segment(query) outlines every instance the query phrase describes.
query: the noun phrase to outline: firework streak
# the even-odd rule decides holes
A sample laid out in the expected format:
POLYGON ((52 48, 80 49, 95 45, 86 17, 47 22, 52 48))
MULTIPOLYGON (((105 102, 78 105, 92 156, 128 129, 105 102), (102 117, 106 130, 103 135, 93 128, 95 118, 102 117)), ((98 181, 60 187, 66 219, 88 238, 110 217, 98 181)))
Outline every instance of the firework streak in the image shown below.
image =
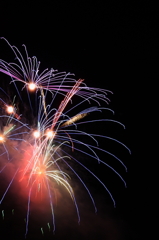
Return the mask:
POLYGON ((10 80, 7 89, 11 86, 15 89, 16 94, 12 96, 6 89, 0 87, 0 106, 1 110, 0 114, 0 172, 2 175, 10 164, 14 164, 14 169, 8 185, 0 198, 0 203, 3 202, 15 179, 18 179, 19 185, 23 187, 24 191, 27 196, 27 203, 26 226, 25 236, 27 235, 29 227, 30 208, 32 199, 40 199, 42 195, 47 196, 51 212, 53 231, 55 231, 54 202, 55 202, 57 185, 67 190, 74 204, 77 213, 78 221, 80 221, 80 215, 78 205, 74 191, 71 184, 71 179, 64 167, 72 172, 82 184, 89 196, 96 210, 95 202, 91 193, 83 179, 70 163, 73 161, 96 179, 106 190, 115 205, 114 199, 107 187, 88 167, 70 153, 76 152, 97 161, 97 163, 101 163, 107 167, 118 176, 121 180, 126 185, 125 181, 117 171, 107 163, 101 160, 97 155, 96 151, 104 152, 122 165, 126 169, 124 163, 114 154, 99 147, 97 138, 107 139, 118 144, 122 149, 122 147, 129 151, 128 147, 118 140, 107 136, 88 133, 79 129, 80 124, 87 127, 90 123, 107 122, 124 126, 123 124, 112 119, 91 119, 86 116, 106 110, 113 113, 111 109, 105 107, 101 107, 101 103, 108 104, 109 100, 108 95, 110 91, 103 89, 87 87, 83 79, 75 80, 72 73, 59 72, 53 69, 50 70, 46 69, 40 73, 40 64, 35 57, 30 58, 25 45, 24 48, 25 56, 23 56, 17 47, 11 45, 7 40, 3 38, 11 49, 15 57, 15 62, 6 62, 0 58, 0 72, 8 76, 10 80), (93 103, 98 106, 90 106, 84 110, 78 112, 78 109, 93 103), (62 99, 58 107, 55 107, 58 97, 62 99), (78 103, 72 104, 74 98, 78 99, 78 103), (18 154, 20 161, 16 160, 18 154), (86 120, 81 122, 81 119, 86 120), (90 141, 86 142, 88 138, 90 141))

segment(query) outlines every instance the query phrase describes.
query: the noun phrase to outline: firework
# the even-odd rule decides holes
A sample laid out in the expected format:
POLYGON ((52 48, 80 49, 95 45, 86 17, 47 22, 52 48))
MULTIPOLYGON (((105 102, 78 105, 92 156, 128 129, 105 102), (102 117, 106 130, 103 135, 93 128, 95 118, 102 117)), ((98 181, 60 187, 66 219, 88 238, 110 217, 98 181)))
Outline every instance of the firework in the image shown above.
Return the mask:
POLYGON ((5 90, 1 88, 1 94, 0 103, 1 110, 0 123, 0 170, 2 174, 11 162, 15 166, 15 170, 6 189, 1 198, 0 203, 2 203, 14 180, 17 178, 20 186, 22 186, 27 197, 26 230, 25 235, 27 235, 29 227, 30 206, 32 201, 36 201, 44 196, 47 196, 51 212, 53 231, 55 231, 55 221, 54 204, 56 196, 56 188, 59 186, 63 187, 68 193, 73 201, 76 210, 78 221, 80 221, 80 215, 78 205, 76 198, 67 169, 74 174, 81 183, 88 194, 96 211, 97 210, 94 199, 87 185, 78 171, 74 169, 72 162, 81 167, 90 174, 102 185, 109 195, 115 206, 115 201, 111 193, 103 181, 90 170, 90 168, 73 156, 73 152, 79 153, 94 160, 104 165, 110 169, 122 180, 125 186, 127 185, 121 175, 112 167, 98 156, 96 151, 100 151, 109 155, 117 161, 126 169, 126 167, 122 160, 112 153, 98 146, 98 139, 107 139, 116 143, 130 152, 129 148, 124 144, 118 140, 111 137, 87 132, 79 128, 83 125, 87 126, 91 123, 100 122, 110 122, 124 126, 123 124, 112 119, 86 119, 88 115, 98 112, 107 111, 114 113, 112 110, 106 107, 101 107, 101 103, 108 104, 109 102, 108 94, 110 91, 103 89, 87 87, 83 79, 75 80, 73 74, 46 69, 39 74, 40 63, 35 56, 30 58, 24 44, 25 58, 16 46, 11 46, 7 40, 3 38, 7 43, 13 52, 16 58, 15 62, 7 62, 0 59, 0 71, 12 78, 9 83, 14 84, 16 94, 24 109, 30 109, 30 115, 28 119, 25 114, 18 114, 22 107, 16 107, 16 98, 14 94, 13 98, 14 100, 12 105, 8 103, 6 99, 11 99, 5 90), (62 99, 59 106, 55 109, 54 102, 60 96, 62 99), (98 106, 92 106, 79 111, 83 106, 92 104, 94 103, 98 106), (80 100, 73 106, 73 100, 75 96, 80 100), (21 92, 21 91, 27 92, 25 98, 21 92), (35 101, 33 104, 32 95, 35 94, 35 101), (18 153, 20 160, 15 157, 18 153), (8 160, 4 160, 6 155, 8 160))

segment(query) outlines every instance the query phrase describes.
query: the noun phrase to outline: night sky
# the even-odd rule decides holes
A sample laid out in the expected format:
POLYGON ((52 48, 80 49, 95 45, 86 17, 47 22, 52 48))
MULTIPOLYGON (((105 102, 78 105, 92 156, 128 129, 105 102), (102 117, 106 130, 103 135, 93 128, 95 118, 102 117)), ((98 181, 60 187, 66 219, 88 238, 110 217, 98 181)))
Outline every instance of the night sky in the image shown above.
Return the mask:
MULTIPOLYGON (((157 55, 155 51, 157 31, 155 27, 156 23, 156 13, 154 9, 148 6, 144 6, 139 0, 138 4, 118 1, 52 1, 39 2, 31 1, 16 1, 11 3, 2 1, 0 19, 0 36, 5 38, 12 44, 23 50, 22 44, 26 45, 30 56, 36 56, 41 63, 41 69, 51 68, 74 73, 76 79, 83 78, 88 86, 112 90, 113 94, 109 96, 111 100, 109 107, 115 111, 114 119, 121 122, 126 126, 126 130, 97 123, 96 127, 100 134, 110 135, 118 139, 128 146, 132 152, 131 156, 121 148, 114 146, 107 142, 100 142, 103 149, 108 144, 114 154, 119 154, 122 160, 129 170, 126 174, 120 166, 115 166, 127 183, 127 187, 105 167, 90 164, 92 169, 108 186, 116 201, 115 209, 106 191, 86 174, 84 176, 85 180, 92 192, 98 209, 95 215, 91 202, 81 185, 75 182, 74 186, 78 201, 81 217, 81 221, 79 226, 73 204, 65 192, 60 196, 55 212, 56 228, 55 235, 50 231, 47 225, 49 217, 48 208, 35 206, 32 211, 27 240, 53 239, 57 240, 61 239, 112 240, 135 240, 142 239, 142 229, 141 225, 145 220, 145 216, 149 213, 148 200, 143 197, 145 191, 149 190, 145 170, 148 165, 144 159, 145 151, 143 136, 143 116, 147 114, 145 109, 150 106, 147 103, 149 97, 145 92, 146 83, 145 78, 149 65, 148 61, 153 62, 157 55), (43 236, 40 230, 42 226, 44 230, 43 236), (150 43, 154 38, 154 44, 150 43)), ((17 187, 15 182, 9 192, 0 208, 5 211, 5 217, 0 217, 0 239, 24 239, 25 229, 24 215, 26 210, 23 206, 24 202, 20 200, 17 187), (15 209, 14 215, 11 209, 15 209)), ((3 40, 0 40, 0 58, 9 61, 13 61, 13 55, 10 49, 3 40)), ((106 155, 100 154, 105 161, 106 155)), ((4 76, 1 72, 0 77, 4 80, 4 76)))

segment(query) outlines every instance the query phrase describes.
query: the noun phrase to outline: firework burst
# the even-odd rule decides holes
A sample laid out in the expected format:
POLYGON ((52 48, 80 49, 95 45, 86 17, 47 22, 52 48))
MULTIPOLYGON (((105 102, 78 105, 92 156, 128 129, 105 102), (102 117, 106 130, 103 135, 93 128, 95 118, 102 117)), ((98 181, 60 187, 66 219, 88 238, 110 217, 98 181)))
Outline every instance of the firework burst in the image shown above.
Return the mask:
POLYGON ((107 136, 87 132, 81 129, 80 126, 86 126, 85 128, 92 123, 99 122, 109 122, 120 125, 125 128, 123 124, 112 119, 88 119, 87 116, 96 112, 108 111, 114 113, 111 109, 101 106, 101 103, 108 104, 109 102, 108 94, 110 91, 103 89, 87 87, 83 79, 75 80, 73 74, 46 69, 39 74, 40 63, 36 57, 29 58, 25 44, 24 46, 25 54, 24 58, 17 47, 11 45, 7 40, 3 38, 7 43, 13 52, 16 58, 15 62, 7 62, 0 59, 0 71, 12 78, 9 82, 14 84, 16 93, 24 108, 26 104, 30 110, 30 115, 28 118, 18 114, 19 109, 16 106, 15 95, 13 96, 14 104, 8 104, 6 99, 10 98, 5 90, 1 88, 1 92, 0 105, 1 109, 0 124, 0 159, 1 173, 2 175, 9 163, 15 164, 16 168, 12 177, 9 183, 1 197, 0 203, 2 203, 15 178, 17 178, 19 183, 26 189, 27 201, 26 226, 25 235, 27 235, 29 227, 30 205, 31 207, 32 198, 36 199, 35 201, 45 195, 48 199, 52 217, 53 232, 55 229, 55 224, 54 201, 56 195, 55 184, 66 189, 74 203, 77 215, 78 221, 80 221, 80 215, 78 205, 74 191, 71 183, 71 179, 66 169, 73 173, 81 183, 88 194, 96 212, 97 208, 94 199, 87 185, 78 171, 74 169, 72 162, 81 167, 96 179, 102 185, 109 195, 115 206, 115 201, 111 193, 103 181, 89 169, 90 168, 73 156, 72 152, 76 152, 97 161, 97 163, 101 163, 115 173, 126 186, 125 181, 119 173, 105 161, 101 160, 96 151, 100 151, 110 156, 120 163, 126 169, 126 167, 122 160, 112 153, 98 146, 98 139, 107 139, 116 143, 130 152, 129 148, 117 139, 107 136), (60 96, 62 100, 56 109, 54 103, 57 97, 60 96), (80 100, 75 105, 71 104, 75 96, 80 100), (90 105, 86 109, 78 111, 86 105, 90 105), (33 93, 35 96, 35 103, 33 103, 32 98, 33 93), (26 91, 26 98, 20 91, 26 91), (20 161, 17 161, 17 153, 20 157, 20 161), (94 102, 97 106, 90 106, 94 102), (29 119, 33 119, 31 125, 29 119), (5 101, 1 95, 5 96, 5 101), (87 139, 91 140, 91 144, 87 139), (21 83, 23 84, 22 90, 21 83))

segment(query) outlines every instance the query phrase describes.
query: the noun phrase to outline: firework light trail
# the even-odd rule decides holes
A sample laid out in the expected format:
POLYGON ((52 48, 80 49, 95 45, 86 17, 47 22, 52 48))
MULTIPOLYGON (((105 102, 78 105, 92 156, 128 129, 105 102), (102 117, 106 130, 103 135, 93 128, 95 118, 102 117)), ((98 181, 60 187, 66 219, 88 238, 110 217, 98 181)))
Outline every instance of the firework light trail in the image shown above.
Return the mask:
POLYGON ((92 170, 77 158, 73 156, 74 152, 81 154, 106 166, 126 185, 125 181, 117 171, 107 163, 101 159, 96 152, 100 151, 105 153, 121 164, 126 170, 126 166, 121 159, 108 150, 103 149, 98 146, 98 139, 109 139, 112 143, 116 143, 130 153, 130 151, 127 146, 118 140, 111 137, 87 132, 79 127, 84 126, 86 127, 92 123, 105 122, 111 122, 120 126, 125 127, 121 123, 112 119, 88 119, 87 116, 97 112, 108 111, 114 113, 110 108, 100 106, 102 103, 107 104, 109 103, 108 95, 110 91, 103 89, 87 87, 83 79, 75 80, 73 74, 46 69, 40 73, 40 64, 35 57, 30 58, 25 45, 23 45, 25 55, 23 56, 17 47, 11 45, 6 39, 2 38, 8 44, 15 56, 15 62, 7 62, 1 59, 0 62, 0 72, 10 77, 8 84, 8 88, 12 85, 15 89, 15 93, 13 96, 4 89, 0 88, 0 170, 0 174, 6 173, 8 165, 12 164, 14 168, 7 185, 0 197, 0 204, 2 204, 15 179, 23 190, 23 195, 27 197, 26 225, 25 230, 25 236, 27 236, 29 228, 29 220, 32 202, 40 202, 47 196, 52 219, 52 230, 55 231, 55 211, 56 193, 59 185, 67 191, 73 202, 76 210, 78 221, 80 221, 80 211, 71 182, 71 178, 67 170, 74 174, 87 192, 96 212, 97 210, 95 201, 86 183, 78 171, 73 167, 72 162, 81 167, 99 182, 105 189, 115 205, 115 201, 110 191, 105 184, 92 170), (56 108, 56 100, 60 95, 61 101, 56 108), (74 106, 73 102, 74 98, 80 99, 74 106), (88 107, 82 111, 84 105, 88 107), (90 104, 96 104, 90 108, 90 104), (29 117, 26 115, 29 111, 29 117))

